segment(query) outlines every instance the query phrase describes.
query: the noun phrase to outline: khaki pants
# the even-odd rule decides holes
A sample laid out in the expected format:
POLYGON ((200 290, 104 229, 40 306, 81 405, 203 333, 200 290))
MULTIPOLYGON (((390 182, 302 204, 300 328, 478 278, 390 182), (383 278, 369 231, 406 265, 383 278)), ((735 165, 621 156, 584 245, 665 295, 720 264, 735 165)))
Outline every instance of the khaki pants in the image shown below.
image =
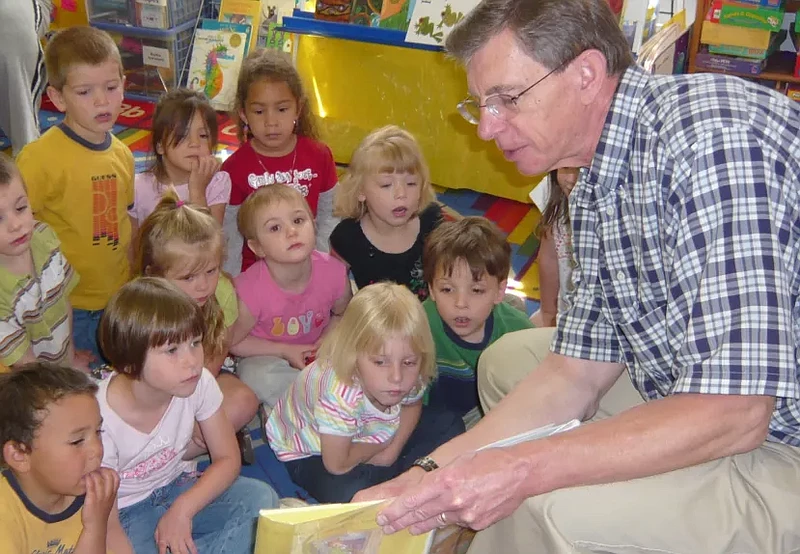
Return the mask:
MULTIPOLYGON (((720 554, 724 553, 781 554, 800 552, 800 449, 773 443, 767 443, 754 451, 655 476, 611 484, 563 489, 526 500, 515 513, 478 534, 469 550, 469 554, 520 553, 541 554, 579 552, 632 554, 641 553, 720 554)), ((547 354, 553 329, 533 329, 505 335, 481 356, 478 372, 479 393, 484 409, 489 410, 547 354)), ((597 418, 610 416, 643 401, 631 384, 626 373, 603 399, 597 418)))

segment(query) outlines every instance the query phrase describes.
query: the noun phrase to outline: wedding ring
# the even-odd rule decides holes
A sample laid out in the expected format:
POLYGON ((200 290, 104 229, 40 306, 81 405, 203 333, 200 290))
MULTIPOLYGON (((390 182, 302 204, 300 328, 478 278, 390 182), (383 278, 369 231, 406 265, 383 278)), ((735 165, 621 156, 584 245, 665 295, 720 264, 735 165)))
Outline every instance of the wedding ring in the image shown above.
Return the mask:
POLYGON ((442 526, 446 526, 447 525, 446 516, 444 512, 442 512, 437 516, 437 520, 442 526))

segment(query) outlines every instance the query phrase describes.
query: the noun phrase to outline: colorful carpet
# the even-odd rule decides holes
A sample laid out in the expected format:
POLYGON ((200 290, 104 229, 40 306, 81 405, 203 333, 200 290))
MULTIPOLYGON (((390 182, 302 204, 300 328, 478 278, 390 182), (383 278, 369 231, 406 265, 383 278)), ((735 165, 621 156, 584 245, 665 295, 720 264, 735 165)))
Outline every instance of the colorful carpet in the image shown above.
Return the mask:
MULTIPOLYGON (((539 293, 537 259, 539 243, 533 232, 538 222, 539 211, 530 205, 468 190, 445 189, 437 187, 438 198, 451 212, 463 215, 475 215, 484 216, 493 221, 507 234, 512 250, 512 267, 513 279, 509 284, 511 292, 525 299, 530 314, 538 307, 539 293)), ((153 114, 153 104, 126 98, 121 114, 112 132, 134 152, 137 173, 147 168, 150 145, 150 126, 153 114)), ((219 114, 219 140, 222 155, 229 155, 237 148, 236 127, 227 114, 219 114)), ((40 114, 40 125, 43 131, 61 122, 63 117, 45 97, 40 114)), ((10 154, 10 143, 0 130, 0 150, 10 154)))

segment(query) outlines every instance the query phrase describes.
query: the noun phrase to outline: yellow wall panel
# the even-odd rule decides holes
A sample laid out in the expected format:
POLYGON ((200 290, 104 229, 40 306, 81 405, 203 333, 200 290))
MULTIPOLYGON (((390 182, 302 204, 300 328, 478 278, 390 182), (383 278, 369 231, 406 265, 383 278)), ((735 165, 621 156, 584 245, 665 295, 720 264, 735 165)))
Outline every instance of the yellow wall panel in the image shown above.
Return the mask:
POLYGON ((323 140, 331 147, 337 162, 348 163, 352 152, 365 135, 375 128, 392 123, 406 128, 416 136, 422 147, 435 184, 448 188, 466 188, 528 203, 528 193, 541 178, 521 176, 512 163, 506 161, 493 142, 483 142, 477 135, 477 128, 463 120, 456 110, 456 104, 466 96, 466 78, 462 68, 441 52, 298 34, 295 38, 297 65, 305 83, 313 111, 318 115, 323 140))

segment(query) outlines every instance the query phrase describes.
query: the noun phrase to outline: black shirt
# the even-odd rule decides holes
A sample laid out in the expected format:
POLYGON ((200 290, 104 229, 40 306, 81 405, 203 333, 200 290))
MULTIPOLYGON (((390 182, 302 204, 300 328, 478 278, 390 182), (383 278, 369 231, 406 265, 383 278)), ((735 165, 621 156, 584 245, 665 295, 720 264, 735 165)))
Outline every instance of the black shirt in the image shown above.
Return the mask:
POLYGON ((334 251, 349 265, 358 288, 362 288, 370 284, 383 281, 392 281, 406 286, 422 300, 428 298, 428 288, 423 276, 422 263, 422 254, 424 242, 428 235, 442 221, 442 208, 438 203, 432 203, 419 214, 420 230, 417 239, 410 249, 402 253, 386 253, 379 250, 366 237, 358 219, 344 219, 339 223, 330 236, 330 243, 334 251))

